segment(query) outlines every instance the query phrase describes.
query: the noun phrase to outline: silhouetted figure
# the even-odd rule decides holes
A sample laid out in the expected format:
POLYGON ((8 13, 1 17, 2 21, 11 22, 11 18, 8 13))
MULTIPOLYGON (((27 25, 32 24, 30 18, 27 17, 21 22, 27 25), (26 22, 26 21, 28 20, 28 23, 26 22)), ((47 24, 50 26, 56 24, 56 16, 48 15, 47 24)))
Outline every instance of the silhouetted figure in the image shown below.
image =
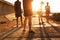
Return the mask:
POLYGON ((39 10, 38 12, 39 24, 43 23, 42 22, 42 11, 39 10))
POLYGON ((22 22, 22 13, 21 6, 21 2, 18 0, 17 0, 14 5, 15 13, 15 15, 17 19, 16 18, 17 24, 17 28, 18 26, 18 19, 20 16, 21 25, 21 27, 23 23, 22 22))
POLYGON ((31 20, 32 12, 32 0, 23 0, 23 4, 24 14, 25 19, 24 20, 24 32, 26 27, 27 21, 28 20, 29 32, 33 32, 31 29, 32 24, 31 20))
POLYGON ((46 13, 46 18, 48 22, 49 20, 49 19, 50 15, 49 17, 50 11, 50 7, 48 2, 47 2, 45 7, 46 13))
POLYGON ((39 11, 39 24, 43 24, 44 23, 43 20, 42 16, 43 12, 43 10, 42 10, 44 2, 42 0, 40 3, 41 7, 40 5, 41 8, 41 11, 39 11))

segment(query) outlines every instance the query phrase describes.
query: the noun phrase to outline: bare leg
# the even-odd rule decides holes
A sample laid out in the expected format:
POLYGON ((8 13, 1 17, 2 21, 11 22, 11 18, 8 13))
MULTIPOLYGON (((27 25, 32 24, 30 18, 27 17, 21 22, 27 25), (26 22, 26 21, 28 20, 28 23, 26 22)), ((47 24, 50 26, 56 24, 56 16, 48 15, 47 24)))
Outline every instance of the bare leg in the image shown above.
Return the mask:
POLYGON ((18 26, 18 16, 16 20, 17 24, 17 28, 18 26))
POLYGON ((41 24, 40 21, 40 16, 39 19, 39 26, 41 24))
POLYGON ((31 16, 29 16, 28 20, 29 30, 31 30, 32 23, 31 22, 31 16))
POLYGON ((47 13, 46 17, 47 23, 49 20, 49 15, 47 13))
POLYGON ((28 20, 29 28, 29 33, 35 33, 32 29, 32 19, 30 15, 28 20))
POLYGON ((43 20, 41 16, 41 21, 43 25, 43 20))
POLYGON ((24 30, 22 31, 25 31, 27 21, 27 17, 25 17, 24 22, 24 30))
POLYGON ((49 23, 50 16, 48 14, 48 18, 47 20, 49 23))
POLYGON ((23 21, 21 16, 20 20, 21 18, 21 25, 23 28, 23 21))

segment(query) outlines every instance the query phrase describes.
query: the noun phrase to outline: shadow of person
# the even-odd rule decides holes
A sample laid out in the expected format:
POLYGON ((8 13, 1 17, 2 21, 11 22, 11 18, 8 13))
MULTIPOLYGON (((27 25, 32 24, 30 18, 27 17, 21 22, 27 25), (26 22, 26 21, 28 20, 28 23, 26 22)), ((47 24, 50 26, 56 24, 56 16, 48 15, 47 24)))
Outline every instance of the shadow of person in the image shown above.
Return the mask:
POLYGON ((20 38, 19 36, 17 40, 22 40, 24 37, 25 31, 23 31, 20 36, 20 38))
POLYGON ((55 26, 50 23, 49 22, 48 20, 47 23, 49 23, 54 29, 55 30, 59 33, 60 33, 60 29, 59 26, 55 26))
POLYGON ((35 33, 32 33, 28 32, 27 39, 25 40, 33 40, 35 33))
POLYGON ((59 28, 55 26, 51 26, 57 31, 60 35, 60 28, 59 28))

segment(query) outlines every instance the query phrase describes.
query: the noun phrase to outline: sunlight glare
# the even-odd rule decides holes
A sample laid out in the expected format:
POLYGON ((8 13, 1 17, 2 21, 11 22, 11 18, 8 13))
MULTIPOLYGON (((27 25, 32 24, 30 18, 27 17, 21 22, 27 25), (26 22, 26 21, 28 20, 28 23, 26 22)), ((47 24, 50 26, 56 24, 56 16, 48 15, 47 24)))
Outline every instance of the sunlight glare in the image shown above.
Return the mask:
MULTIPOLYGON (((32 5, 33 11, 35 11, 39 10, 40 6, 39 6, 41 1, 45 2, 44 3, 43 8, 44 11, 45 9, 46 1, 47 3, 48 1, 51 8, 51 12, 60 12, 60 7, 59 3, 60 5, 60 0, 33 0, 32 5)), ((17 0, 4 0, 9 2, 13 4, 15 4, 13 3, 17 0)), ((21 2, 23 1, 21 0, 20 0, 21 2)))
POLYGON ((34 11, 38 11, 40 8, 40 0, 34 0, 32 3, 32 10, 34 11))

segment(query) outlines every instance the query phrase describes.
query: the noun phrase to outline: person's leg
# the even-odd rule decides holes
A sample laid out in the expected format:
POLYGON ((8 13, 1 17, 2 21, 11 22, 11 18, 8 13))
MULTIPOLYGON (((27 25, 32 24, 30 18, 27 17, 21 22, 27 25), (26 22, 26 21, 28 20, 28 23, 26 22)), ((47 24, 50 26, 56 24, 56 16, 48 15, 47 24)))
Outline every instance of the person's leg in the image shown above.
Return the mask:
POLYGON ((48 13, 48 20, 47 21, 49 22, 50 17, 48 13))
POLYGON ((28 19, 29 31, 29 33, 35 33, 32 29, 32 19, 30 15, 28 18, 28 19))
POLYGON ((39 19, 39 26, 41 23, 40 20, 41 22, 40 18, 41 20, 40 15, 38 19, 39 19))
POLYGON ((22 16, 20 17, 21 25, 23 28, 23 23, 22 16))
POLYGON ((32 25, 31 20, 31 16, 29 16, 28 19, 29 30, 31 30, 31 25, 32 27, 31 23, 32 25))
POLYGON ((16 17, 16 18, 17 28, 18 26, 18 17, 16 17))
POLYGON ((49 20, 49 14, 47 12, 46 17, 47 23, 49 20))
POLYGON ((24 22, 24 30, 22 31, 25 31, 27 21, 27 17, 25 17, 24 22))
POLYGON ((41 21, 42 24, 43 22, 42 16, 41 15, 41 19, 40 17, 41 21))

